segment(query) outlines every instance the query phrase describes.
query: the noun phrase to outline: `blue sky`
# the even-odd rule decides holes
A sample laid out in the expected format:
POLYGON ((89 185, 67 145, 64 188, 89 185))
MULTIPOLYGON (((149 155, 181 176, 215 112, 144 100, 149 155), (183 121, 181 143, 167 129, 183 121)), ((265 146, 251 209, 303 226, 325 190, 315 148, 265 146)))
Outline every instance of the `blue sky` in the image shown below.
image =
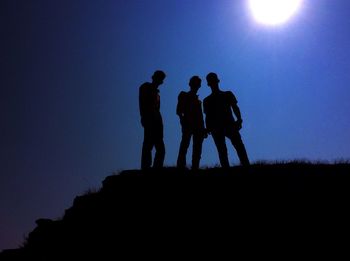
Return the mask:
MULTIPOLYGON (((278 27, 267 27, 256 24, 243 0, 166 0, 118 0, 32 1, 6 0, 0 2, 1 40, 1 84, 0 106, 2 123, 0 127, 0 249, 18 246, 23 241, 23 237, 35 227, 35 220, 41 217, 58 219, 72 203, 74 197, 92 188, 99 188, 103 179, 116 171, 139 168, 143 131, 140 123, 138 107, 138 88, 143 82, 151 80, 152 73, 159 68, 168 74, 161 89, 161 109, 165 127, 166 165, 174 166, 181 136, 179 121, 175 112, 178 92, 188 89, 188 79, 198 74, 203 80, 199 95, 201 100, 211 93, 205 81, 206 74, 212 71, 219 75, 221 89, 235 92, 244 121, 241 133, 251 161, 266 160, 288 160, 301 159, 330 161, 350 158, 349 84, 350 80, 350 2, 346 0, 305 0, 299 13, 288 23, 278 27)), ((210 136, 204 143, 201 166, 211 166, 218 163, 218 156, 210 136)), ((238 165, 238 160, 233 148, 229 146, 229 157, 232 165, 238 165)))

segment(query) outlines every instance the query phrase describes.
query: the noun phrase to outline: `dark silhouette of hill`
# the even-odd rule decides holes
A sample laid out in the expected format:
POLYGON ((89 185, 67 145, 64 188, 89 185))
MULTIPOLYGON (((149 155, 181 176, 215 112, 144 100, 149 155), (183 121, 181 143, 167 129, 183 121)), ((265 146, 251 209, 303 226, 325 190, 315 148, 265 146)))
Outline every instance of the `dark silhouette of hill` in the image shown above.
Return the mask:
POLYGON ((326 234, 338 229, 343 229, 348 217, 347 208, 350 191, 349 186, 350 164, 322 164, 288 163, 286 164, 256 164, 249 167, 234 167, 227 169, 211 168, 195 171, 166 168, 155 171, 128 170, 105 178, 100 189, 75 198, 72 207, 66 209, 62 218, 58 220, 40 219, 36 221, 37 226, 28 236, 21 248, 3 251, 0 255, 0 260, 69 260, 73 257, 82 260, 98 256, 98 260, 120 260, 140 258, 158 259, 212 257, 218 258, 222 254, 234 254, 241 245, 254 240, 261 246, 271 235, 276 240, 274 244, 281 243, 287 237, 298 236, 298 243, 314 238, 324 238, 326 234))

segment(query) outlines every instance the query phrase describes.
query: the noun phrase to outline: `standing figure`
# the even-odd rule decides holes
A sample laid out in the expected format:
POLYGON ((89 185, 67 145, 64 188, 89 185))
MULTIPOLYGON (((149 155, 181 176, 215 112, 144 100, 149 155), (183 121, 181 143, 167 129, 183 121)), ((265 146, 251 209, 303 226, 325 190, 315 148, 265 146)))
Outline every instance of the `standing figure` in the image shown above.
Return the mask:
POLYGON ((219 88, 219 83, 220 81, 215 73, 211 72, 206 77, 207 83, 212 92, 209 96, 205 98, 203 104, 206 117, 206 127, 209 133, 211 133, 218 151, 220 162, 222 167, 225 168, 229 167, 229 163, 225 137, 229 138, 238 155, 241 165, 246 166, 250 165, 246 150, 241 138, 239 131, 242 127, 242 120, 240 110, 237 104, 237 99, 231 91, 221 91, 219 88), (234 112, 236 119, 233 116, 232 111, 234 112))
POLYGON ((182 130, 182 137, 179 150, 177 162, 177 167, 182 168, 186 168, 186 156, 188 148, 190 144, 191 138, 193 137, 192 144, 193 142, 192 161, 192 169, 198 169, 201 157, 203 139, 207 137, 206 131, 204 125, 203 115, 202 110, 202 104, 198 97, 197 92, 201 86, 201 80, 198 76, 194 76, 189 80, 190 91, 187 92, 181 91, 178 97, 178 100, 176 112, 180 119, 182 130))
POLYGON ((159 71, 155 71, 152 77, 152 82, 146 82, 142 84, 139 88, 139 106, 141 119, 141 123, 144 129, 144 137, 142 149, 141 164, 141 169, 149 169, 152 164, 152 150, 154 146, 156 150, 155 155, 153 163, 153 168, 159 168, 163 167, 164 160, 165 156, 165 148, 163 138, 163 126, 162 117, 160 111, 160 102, 159 87, 163 82, 166 76, 163 71, 157 70, 159 71))

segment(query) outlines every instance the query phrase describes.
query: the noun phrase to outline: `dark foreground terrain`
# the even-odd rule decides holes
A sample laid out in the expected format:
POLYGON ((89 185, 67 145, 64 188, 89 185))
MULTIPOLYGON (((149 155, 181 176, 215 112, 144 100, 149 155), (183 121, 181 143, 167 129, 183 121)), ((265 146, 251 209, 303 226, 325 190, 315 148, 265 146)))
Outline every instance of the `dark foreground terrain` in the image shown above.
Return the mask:
POLYGON ((350 188, 350 164, 317 164, 292 163, 288 164, 257 164, 248 168, 234 167, 226 170, 218 168, 203 169, 195 172, 173 168, 149 171, 129 170, 105 178, 99 191, 76 197, 71 208, 65 210, 63 218, 59 220, 40 219, 36 221, 37 226, 28 236, 21 248, 3 251, 0 255, 0 260, 88 260, 93 258, 98 260, 171 259, 220 259, 221 254, 231 258, 241 251, 243 246, 250 248, 245 254, 247 259, 252 253, 262 253, 269 250, 275 254, 282 248, 289 247, 284 252, 287 257, 302 246, 310 250, 310 242, 334 242, 342 236, 349 237, 347 228, 350 188), (294 237, 298 238, 291 244, 285 241, 294 237))

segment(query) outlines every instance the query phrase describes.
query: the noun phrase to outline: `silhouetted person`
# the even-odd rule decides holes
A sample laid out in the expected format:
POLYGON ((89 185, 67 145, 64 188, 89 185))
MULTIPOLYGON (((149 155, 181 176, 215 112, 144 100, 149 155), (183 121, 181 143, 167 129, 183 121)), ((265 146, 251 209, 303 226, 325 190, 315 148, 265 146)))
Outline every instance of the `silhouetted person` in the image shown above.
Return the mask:
POLYGON ((211 88, 212 92, 209 96, 204 99, 203 104, 206 117, 206 127, 209 133, 211 133, 218 151, 221 166, 225 168, 229 167, 229 163, 225 138, 227 137, 231 140, 232 144, 237 152, 241 165, 246 166, 250 164, 245 147, 242 141, 239 131, 242 127, 242 120, 240 110, 237 104, 236 96, 230 91, 221 91, 219 88, 219 80, 216 74, 211 72, 206 77, 208 86, 211 88), (237 118, 235 119, 233 115, 232 110, 237 118))
POLYGON ((151 167, 152 163, 152 150, 155 146, 156 151, 153 164, 153 168, 159 168, 163 167, 164 160, 165 154, 165 148, 163 140, 163 126, 162 117, 160 111, 160 102, 159 87, 163 82, 166 76, 163 71, 158 70, 154 72, 151 83, 147 82, 142 84, 139 89, 139 106, 141 119, 141 123, 144 129, 144 137, 142 149, 141 164, 141 169, 147 169, 151 167))
POLYGON ((193 148, 192 155, 192 169, 198 169, 201 157, 203 140, 206 136, 206 131, 204 125, 203 115, 202 108, 202 104, 198 97, 197 92, 201 85, 201 80, 198 76, 194 76, 189 80, 190 91, 188 92, 181 91, 178 96, 178 100, 176 112, 180 119, 182 130, 182 139, 180 145, 178 157, 177 162, 177 167, 182 168, 186 168, 186 156, 189 145, 192 137, 193 148))

